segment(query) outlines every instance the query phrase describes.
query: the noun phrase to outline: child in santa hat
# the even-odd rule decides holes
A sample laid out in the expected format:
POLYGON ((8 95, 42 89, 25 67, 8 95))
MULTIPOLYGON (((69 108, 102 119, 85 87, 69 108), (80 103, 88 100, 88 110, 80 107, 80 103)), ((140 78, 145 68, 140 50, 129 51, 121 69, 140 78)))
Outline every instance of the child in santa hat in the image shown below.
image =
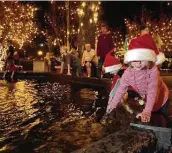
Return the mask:
MULTIPOLYGON (((115 94, 120 82, 120 79, 122 75, 127 68, 125 65, 121 64, 121 62, 118 56, 114 55, 115 53, 116 55, 116 49, 113 49, 106 55, 104 65, 105 73, 109 73, 114 75, 112 81, 111 89, 110 92, 109 97, 109 101, 111 101, 111 100, 115 94)), ((131 113, 133 113, 131 109, 127 103, 125 103, 128 98, 128 93, 126 93, 121 101, 122 101, 122 103, 125 109, 131 113)), ((131 87, 130 86, 128 90, 135 90, 131 87)), ((114 115, 110 116, 113 117, 113 116, 114 115)))
POLYGON ((124 73, 120 79, 120 83, 113 98, 109 99, 108 105, 106 110, 106 114, 110 114, 112 110, 114 110, 122 99, 124 95, 127 91, 129 86, 132 86, 133 89, 138 92, 139 95, 144 99, 145 103, 145 107, 141 113, 140 113, 136 116, 137 118, 141 117, 141 121, 144 122, 149 122, 151 117, 151 113, 157 111, 167 114, 167 109, 168 103, 167 103, 169 92, 167 87, 160 76, 160 73, 158 69, 157 65, 160 64, 165 61, 165 57, 164 54, 159 52, 150 34, 146 32, 142 35, 136 38, 131 40, 128 50, 124 57, 124 62, 130 66, 124 71, 124 73))
POLYGON ((114 95, 115 90, 118 85, 119 80, 123 72, 126 68, 126 67, 121 64, 120 59, 113 55, 114 54, 116 50, 114 49, 113 49, 106 55, 105 59, 104 66, 105 73, 109 73, 114 75, 112 81, 111 91, 110 93, 110 97, 111 99, 112 95, 114 95))

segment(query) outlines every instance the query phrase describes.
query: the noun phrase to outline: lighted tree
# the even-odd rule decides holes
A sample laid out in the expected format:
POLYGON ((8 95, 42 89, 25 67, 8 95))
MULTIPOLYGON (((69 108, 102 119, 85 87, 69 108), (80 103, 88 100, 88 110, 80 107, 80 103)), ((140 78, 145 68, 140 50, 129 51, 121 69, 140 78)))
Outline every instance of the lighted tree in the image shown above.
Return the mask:
POLYGON ((7 49, 7 45, 9 40, 13 40, 12 41, 15 45, 16 46, 20 48, 26 43, 31 43, 34 37, 34 36, 37 32, 37 28, 34 16, 37 10, 37 9, 35 6, 18 2, 2 2, 1 0, 0 5, 0 19, 1 17, 0 24, 0 42, 3 47, 4 45, 5 50, 7 49))
POLYGON ((93 49, 94 48, 96 43, 96 37, 97 37, 99 33, 98 28, 99 17, 100 5, 101 3, 97 1, 93 2, 94 1, 86 1, 81 3, 79 8, 77 10, 79 18, 79 26, 78 33, 79 49, 80 51, 83 50, 83 47, 85 43, 89 43, 92 44, 93 49))
POLYGON ((67 2, 63 1, 59 2, 52 1, 48 4, 50 8, 45 14, 45 27, 46 31, 44 35, 46 36, 48 45, 49 46, 49 50, 52 51, 53 46, 59 45, 57 46, 66 45, 67 45, 67 35, 69 35, 70 43, 72 42, 75 37, 77 33, 78 25, 77 11, 77 6, 80 2, 67 2), (69 27, 69 31, 67 34, 67 27, 69 27), (66 4, 68 3, 68 5, 66 4), (68 17, 70 18, 67 18, 68 17))
POLYGON ((133 37, 139 36, 137 35, 141 32, 139 30, 140 23, 145 24, 150 30, 150 34, 151 33, 154 40, 158 48, 163 52, 165 52, 172 51, 172 44, 171 46, 172 40, 172 21, 172 17, 167 15, 163 12, 158 16, 160 17, 156 19, 152 18, 153 14, 153 13, 145 8, 143 8, 141 14, 140 19, 141 17, 141 20, 139 24, 138 22, 127 19, 124 20, 126 25, 127 30, 127 34, 130 41, 133 37))
POLYGON ((167 52, 172 51, 172 44, 171 46, 172 42, 172 18, 170 17, 168 17, 164 15, 165 16, 161 16, 160 20, 156 23, 158 24, 153 24, 154 30, 157 34, 158 32, 158 36, 154 37, 156 38, 155 41, 156 43, 157 41, 158 47, 161 47, 161 49, 163 52, 167 52))
POLYGON ((52 51, 52 46, 54 42, 55 46, 56 44, 60 45, 65 43, 66 29, 66 21, 65 17, 66 15, 64 2, 58 2, 58 4, 57 6, 57 2, 53 1, 52 2, 48 2, 50 3, 48 4, 50 8, 45 14, 46 30, 46 35, 48 46, 50 51, 52 51))
POLYGON ((45 14, 45 23, 46 23, 44 35, 46 36, 48 45, 50 51, 55 46, 66 45, 70 46, 70 48, 74 46, 79 48, 80 52, 82 47, 85 43, 90 43, 95 45, 95 38, 97 34, 96 31, 98 20, 98 16, 99 6, 100 2, 78 1, 64 1, 58 2, 52 1, 50 2, 49 3, 50 9, 45 14))
POLYGON ((129 41, 133 38, 137 36, 139 35, 137 34, 141 33, 139 31, 139 27, 138 23, 135 22, 128 19, 124 19, 125 24, 127 29, 127 33, 128 41, 129 41))
POLYGON ((113 32, 112 36, 114 44, 115 49, 118 51, 124 51, 124 44, 123 35, 121 29, 114 29, 113 32))

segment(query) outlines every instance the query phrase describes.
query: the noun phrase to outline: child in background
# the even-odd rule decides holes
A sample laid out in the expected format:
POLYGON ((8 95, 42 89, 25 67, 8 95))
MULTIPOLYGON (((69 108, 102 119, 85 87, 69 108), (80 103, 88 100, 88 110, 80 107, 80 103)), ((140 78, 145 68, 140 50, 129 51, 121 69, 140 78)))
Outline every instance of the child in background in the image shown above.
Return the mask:
POLYGON ((8 53, 5 64, 5 69, 2 77, 4 80, 8 71, 11 71, 11 76, 10 77, 13 81, 14 77, 14 75, 17 70, 17 67, 15 66, 14 59, 14 48, 11 41, 8 42, 10 43, 9 46, 8 53))
POLYGON ((67 65, 67 75, 71 75, 71 57, 69 53, 68 52, 68 48, 66 46, 62 46, 60 47, 61 59, 61 65, 60 74, 63 74, 64 72, 65 65, 67 65))
MULTIPOLYGON (((124 72, 127 68, 126 66, 121 64, 120 57, 115 54, 117 53, 115 49, 113 49, 106 55, 105 59, 104 64, 105 73, 109 73, 114 75, 112 81, 111 90, 109 96, 109 101, 111 101, 111 100, 115 94, 120 82, 120 78, 121 78, 124 72)), ((128 98, 128 93, 126 93, 122 99, 121 102, 123 106, 126 110, 127 111, 131 113, 133 113, 132 109, 129 106, 126 102, 128 98)), ((133 90, 130 86, 128 89, 129 90, 133 90)), ((112 116, 113 118, 113 115, 112 116)))
POLYGON ((14 60, 14 64, 17 65, 19 65, 19 57, 20 59, 18 52, 19 51, 15 51, 13 56, 14 60))
POLYGON ((151 117, 151 113, 156 111, 161 112, 167 115, 168 101, 167 103, 169 92, 167 87, 160 76, 160 73, 158 69, 157 65, 160 64, 165 61, 165 57, 164 54, 159 52, 150 34, 146 32, 139 37, 131 40, 128 51, 125 55, 124 60, 125 63, 129 65, 129 66, 125 71, 120 80, 120 83, 113 98, 109 99, 106 114, 110 114, 112 110, 116 108, 118 104, 122 99, 124 95, 127 91, 129 86, 131 86, 142 98, 145 102, 145 107, 141 113, 137 114, 137 118, 141 117, 141 121, 144 122, 149 122, 151 117))
POLYGON ((46 64, 48 68, 48 72, 50 72, 51 68, 51 53, 49 52, 47 52, 45 57, 44 58, 46 64))
POLYGON ((82 58, 82 66, 84 67, 85 65, 86 69, 88 78, 89 77, 91 77, 91 74, 94 69, 92 68, 96 66, 95 65, 93 61, 93 60, 96 55, 95 51, 92 49, 91 50, 91 45, 89 44, 85 44, 85 49, 87 50, 84 50, 82 58))
POLYGON ((115 86, 117 86, 118 83, 117 83, 121 76, 117 73, 121 70, 123 70, 123 66, 120 61, 120 59, 119 59, 113 55, 111 54, 114 54, 115 50, 116 49, 113 49, 106 55, 104 63, 104 67, 105 73, 109 73, 114 75, 113 77, 111 89, 110 96, 111 99, 112 92, 115 92, 113 91, 115 86))

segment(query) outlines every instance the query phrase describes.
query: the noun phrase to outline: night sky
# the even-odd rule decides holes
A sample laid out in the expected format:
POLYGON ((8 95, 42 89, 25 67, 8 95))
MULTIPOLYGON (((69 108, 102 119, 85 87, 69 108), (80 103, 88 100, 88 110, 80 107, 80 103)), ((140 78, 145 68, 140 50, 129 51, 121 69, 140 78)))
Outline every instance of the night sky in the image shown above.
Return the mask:
POLYGON ((141 24, 139 16, 140 16, 142 8, 143 6, 147 10, 152 12, 152 16, 151 14, 152 19, 159 19, 160 13, 161 12, 165 13, 166 14, 171 17, 172 13, 172 2, 162 1, 122 1, 111 1, 105 2, 106 1, 102 2, 102 8, 104 13, 103 14, 102 19, 106 21, 110 28, 116 28, 120 27, 125 34, 126 32, 126 27, 124 21, 125 18, 130 18, 128 19, 134 20, 141 24), (169 3, 171 5, 166 5, 169 3))
MULTIPOLYGON (((151 14, 152 19, 159 19, 160 13, 161 12, 165 13, 166 14, 171 17, 172 15, 172 2, 164 1, 101 1, 101 6, 102 12, 101 14, 102 20, 106 22, 110 28, 111 29, 113 29, 120 28, 123 32, 125 36, 126 31, 126 27, 124 21, 125 17, 126 18, 137 21, 137 22, 141 24, 140 20, 140 16, 142 8, 143 7, 152 12, 152 16, 151 14), (169 4, 171 5, 166 5, 169 4)), ((40 13, 38 13, 40 25, 41 25, 44 27, 43 25, 44 19, 43 15, 42 15, 45 11, 49 9, 48 6, 49 1, 37 1, 33 3, 35 3, 41 8, 40 13)), ((58 1, 55 2, 58 3, 58 1)))
MULTIPOLYGON (((105 20, 108 24, 109 26, 113 28, 122 26, 126 26, 124 24, 124 18, 128 18, 132 19, 136 16, 138 16, 141 12, 142 6, 151 11, 154 13, 154 17, 156 18, 159 16, 160 12, 160 10, 165 12, 169 12, 172 11, 172 7, 167 7, 167 1, 128 1, 103 1, 101 2, 102 4, 103 20, 105 20)), ((42 8, 42 10, 46 10, 48 5, 47 1, 37 1, 38 6, 42 8)), ((57 3, 59 2, 57 1, 56 1, 57 3)), ((172 4, 170 5, 171 6, 172 4)))
POLYGON ((169 6, 167 6, 167 0, 166 2, 162 1, 140 1, 142 2, 136 1, 110 1, 106 2, 102 2, 102 7, 104 11, 103 18, 103 20, 105 20, 111 28, 120 27, 125 29, 124 18, 128 18, 133 20, 136 16, 137 16, 136 20, 140 20, 138 17, 140 14, 143 6, 148 10, 152 12, 152 18, 157 19, 159 18, 160 12, 169 13, 167 14, 172 13, 172 9, 171 5, 169 6))
POLYGON ((160 3, 162 2, 154 2, 148 1, 150 2, 142 1, 144 2, 132 1, 110 1, 108 2, 103 2, 102 4, 104 12, 103 18, 107 21, 110 26, 117 27, 122 25, 123 23, 124 25, 124 18, 129 18, 131 19, 140 14, 142 7, 143 6, 147 7, 146 8, 151 10, 155 12, 159 12, 160 8, 160 3))

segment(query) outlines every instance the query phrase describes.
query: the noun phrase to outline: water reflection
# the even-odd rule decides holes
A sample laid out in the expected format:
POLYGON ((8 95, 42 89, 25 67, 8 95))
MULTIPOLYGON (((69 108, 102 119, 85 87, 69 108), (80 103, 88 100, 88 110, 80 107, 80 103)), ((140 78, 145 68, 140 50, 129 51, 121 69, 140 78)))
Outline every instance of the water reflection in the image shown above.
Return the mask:
POLYGON ((28 84, 28 82, 22 82, 10 83, 3 81, 1 82, 0 91, 0 117, 1 123, 0 121, 1 130, 2 132, 0 134, 1 137, 4 132, 7 133, 11 130, 17 128, 19 123, 24 122, 24 120, 28 120, 30 118, 34 116, 34 112, 38 111, 37 110, 37 108, 33 108, 33 104, 38 102, 37 101, 36 94, 37 94, 35 90, 33 90, 34 88, 34 84, 28 84))
POLYGON ((107 101, 107 94, 105 89, 85 87, 78 85, 63 85, 57 82, 53 82, 45 80, 19 80, 19 81, 10 83, 5 81, 0 81, 0 152, 27 153, 52 153, 59 152, 63 153, 70 152, 83 147, 86 145, 96 141, 120 129, 125 129, 131 121, 135 119, 135 115, 130 114, 125 111, 125 109, 121 109, 117 114, 117 119, 115 122, 108 125, 104 125, 95 122, 94 117, 95 113, 100 118, 102 117, 106 107, 107 101))
POLYGON ((47 145, 51 141, 50 132, 52 137, 53 128, 55 129, 58 138, 55 138, 57 142, 58 146, 62 151, 66 151, 66 145, 70 145, 69 146, 68 150, 72 150, 76 148, 75 143, 72 139, 74 135, 78 135, 74 138, 80 139, 78 146, 83 145, 86 136, 90 125, 83 127, 87 124, 90 119, 84 115, 92 114, 96 109, 95 105, 95 101, 97 100, 98 91, 94 89, 90 89, 86 88, 81 90, 77 87, 72 87, 69 85, 62 85, 56 82, 41 81, 31 80, 19 80, 19 81, 10 83, 5 81, 0 81, 0 151, 15 152, 42 152, 42 147, 45 152, 47 145), (81 132, 74 132, 79 127, 84 129, 78 130, 81 132), (69 137, 71 137, 71 141, 68 141, 69 137), (82 136, 78 133, 83 132, 82 136), (42 142, 46 140, 46 143, 42 142), (25 149, 27 146, 27 150, 25 149))

